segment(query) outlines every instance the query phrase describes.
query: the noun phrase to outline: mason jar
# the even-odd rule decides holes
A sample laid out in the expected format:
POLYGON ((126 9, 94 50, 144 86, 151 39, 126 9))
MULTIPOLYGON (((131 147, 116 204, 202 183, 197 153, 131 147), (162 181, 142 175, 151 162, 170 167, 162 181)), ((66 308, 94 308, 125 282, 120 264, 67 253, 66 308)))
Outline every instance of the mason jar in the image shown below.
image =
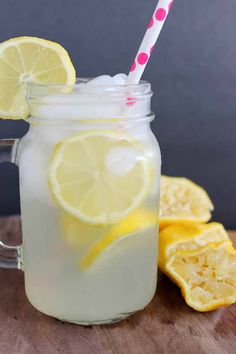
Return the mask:
POLYGON ((76 81, 76 86, 30 85, 28 90, 29 120, 29 132, 20 140, 9 139, 0 141, 1 161, 10 161, 19 165, 22 232, 23 236, 23 244, 16 247, 8 246, 0 242, 6 256, 1 256, 1 266, 6 267, 17 267, 24 270, 27 297, 33 306, 40 311, 61 320, 86 325, 118 321, 143 308, 150 302, 156 290, 157 272, 157 247, 161 157, 158 143, 150 128, 150 122, 155 118, 150 107, 152 93, 150 84, 144 81, 137 85, 122 86, 91 85, 89 78, 76 81))

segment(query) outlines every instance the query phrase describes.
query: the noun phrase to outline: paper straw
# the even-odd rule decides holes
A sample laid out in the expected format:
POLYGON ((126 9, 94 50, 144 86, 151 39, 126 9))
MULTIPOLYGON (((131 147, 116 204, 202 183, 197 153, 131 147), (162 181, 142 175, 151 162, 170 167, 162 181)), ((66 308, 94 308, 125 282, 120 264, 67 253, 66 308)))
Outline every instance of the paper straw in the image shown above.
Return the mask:
POLYGON ((155 10, 151 19, 144 37, 130 70, 127 81, 127 84, 138 84, 141 78, 148 61, 151 55, 154 46, 159 36, 168 14, 173 4, 174 0, 159 0, 155 10))

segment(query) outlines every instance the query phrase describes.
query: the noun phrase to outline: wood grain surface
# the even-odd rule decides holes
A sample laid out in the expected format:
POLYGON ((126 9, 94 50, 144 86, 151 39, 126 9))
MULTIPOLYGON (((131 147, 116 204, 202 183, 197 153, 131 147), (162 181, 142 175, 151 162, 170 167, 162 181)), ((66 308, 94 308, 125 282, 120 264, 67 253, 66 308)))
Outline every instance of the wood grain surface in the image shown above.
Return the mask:
MULTIPOLYGON (((185 354, 236 354, 236 305, 208 313, 198 313, 187 306, 181 296, 179 289, 163 275, 159 273, 158 289, 153 301, 142 311, 121 322, 110 325, 85 327, 64 323, 40 313, 31 306, 26 297, 24 289, 24 276, 21 271, 0 269, 1 298, 0 303, 0 354, 33 354, 37 353, 50 354, 58 353, 73 354, 185 354)), ((18 217, 11 217, 7 218, 0 218, 0 239, 10 238, 14 244, 20 236, 20 221, 18 217)), ((230 234, 236 245, 236 232, 231 232, 230 234)))

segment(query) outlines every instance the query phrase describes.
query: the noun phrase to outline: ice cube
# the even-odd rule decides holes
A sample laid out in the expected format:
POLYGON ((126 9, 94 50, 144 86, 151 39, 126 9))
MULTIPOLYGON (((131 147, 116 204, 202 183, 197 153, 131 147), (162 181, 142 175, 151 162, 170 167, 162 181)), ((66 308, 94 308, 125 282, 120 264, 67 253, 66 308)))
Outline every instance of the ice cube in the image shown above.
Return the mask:
POLYGON ((105 85, 109 86, 110 84, 111 86, 115 83, 113 83, 113 78, 109 75, 102 75, 100 76, 99 76, 91 80, 87 83, 87 86, 94 86, 101 85, 105 85))
POLYGON ((108 171, 116 176, 120 176, 121 177, 126 175, 127 174, 132 170, 136 163, 140 158, 140 152, 135 149, 129 148, 120 147, 116 147, 116 148, 111 149, 108 153, 105 160, 105 164, 108 171))
POLYGON ((114 77, 113 75, 113 81, 114 85, 125 85, 127 81, 127 75, 123 73, 118 73, 120 74, 116 74, 114 77))
POLYGON ((28 141, 25 139, 22 143, 20 154, 19 162, 20 174, 20 184, 22 196, 23 201, 31 199, 40 201, 48 205, 53 206, 54 204, 53 199, 49 191, 48 182, 48 167, 50 158, 53 153, 47 149, 43 145, 38 142, 33 143, 32 141, 28 141))

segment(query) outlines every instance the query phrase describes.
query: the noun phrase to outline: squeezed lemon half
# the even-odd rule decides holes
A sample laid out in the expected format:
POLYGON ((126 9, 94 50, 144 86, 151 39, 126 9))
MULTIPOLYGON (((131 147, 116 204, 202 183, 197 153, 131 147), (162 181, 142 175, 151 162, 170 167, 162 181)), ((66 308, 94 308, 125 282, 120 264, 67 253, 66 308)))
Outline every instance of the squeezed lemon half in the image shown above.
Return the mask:
POLYGON ((231 245, 232 243, 227 233, 222 224, 215 222, 207 224, 175 224, 165 228, 160 232, 159 237, 159 266, 164 269, 164 265, 168 258, 178 251, 188 251, 196 249, 206 245, 210 243, 228 243, 231 245))
POLYGON ((166 228, 160 232, 159 241, 159 267, 165 273, 179 286, 187 304, 198 311, 208 311, 213 310, 219 307, 228 305, 236 301, 236 253, 229 238, 222 224, 216 222, 208 224, 187 224, 183 225, 179 224, 173 225, 166 228))
POLYGON ((27 83, 31 82, 41 84, 52 84, 73 85, 75 82, 75 70, 67 52, 62 46, 54 42, 34 37, 17 37, 6 41, 0 44, 0 117, 8 119, 24 119, 28 117, 29 111, 26 101, 27 83))
POLYGON ((229 244, 219 244, 217 245, 213 243, 191 251, 179 251, 172 255, 165 265, 165 271, 180 287, 185 300, 189 306, 198 311, 204 312, 213 310, 223 306, 226 306, 236 302, 236 250, 229 244))
POLYGON ((185 178, 164 176, 161 176, 161 184, 160 207, 160 229, 175 223, 198 222, 198 223, 205 222, 209 221, 211 217, 211 212, 213 209, 213 205, 208 195, 205 190, 196 184, 189 180, 185 178))
POLYGON ((150 184, 150 162, 148 156, 145 155, 145 151, 143 146, 132 138, 122 133, 116 133, 109 131, 88 131, 78 133, 65 139, 55 147, 49 170, 49 183, 51 191, 57 203, 64 211, 86 223, 91 224, 112 224, 119 221, 135 209, 144 199, 148 192, 150 184))

